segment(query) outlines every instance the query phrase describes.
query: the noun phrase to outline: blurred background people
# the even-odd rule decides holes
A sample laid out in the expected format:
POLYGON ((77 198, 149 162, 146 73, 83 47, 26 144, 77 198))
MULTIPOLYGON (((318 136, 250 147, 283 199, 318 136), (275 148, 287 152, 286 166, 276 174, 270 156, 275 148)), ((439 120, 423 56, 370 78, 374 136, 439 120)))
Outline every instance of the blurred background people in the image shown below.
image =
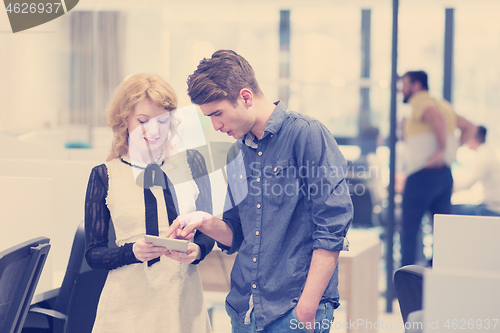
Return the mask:
POLYGON ((473 167, 467 177, 455 179, 454 187, 454 191, 458 191, 469 188, 477 182, 481 183, 483 187, 483 200, 481 204, 477 205, 454 205, 452 208, 452 214, 469 215, 500 216, 500 161, 494 150, 485 143, 487 130, 483 125, 477 127, 475 135, 468 140, 467 144, 469 148, 475 151, 475 157, 473 167))
POLYGON ((401 253, 401 266, 414 264, 416 260, 417 237, 423 216, 428 211, 432 214, 451 214, 451 198, 453 186, 453 180, 450 165, 456 158, 457 142, 454 131, 457 127, 461 132, 460 145, 467 141, 474 133, 475 127, 471 122, 456 114, 449 102, 430 96, 428 92, 428 78, 425 71, 408 71, 402 77, 402 85, 403 102, 411 105, 411 113, 405 124, 405 162, 407 177, 403 193, 402 210, 401 253))

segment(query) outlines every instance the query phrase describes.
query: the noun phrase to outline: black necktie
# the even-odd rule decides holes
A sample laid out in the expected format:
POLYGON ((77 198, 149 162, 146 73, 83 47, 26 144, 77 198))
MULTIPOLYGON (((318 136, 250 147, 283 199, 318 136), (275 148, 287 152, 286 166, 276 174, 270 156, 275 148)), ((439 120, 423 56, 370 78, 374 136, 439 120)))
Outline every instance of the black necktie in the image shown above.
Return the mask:
MULTIPOLYGON (((175 193, 171 192, 170 188, 174 188, 167 176, 157 164, 148 164, 144 173, 144 192, 145 208, 146 230, 146 234, 157 236, 159 235, 157 204, 156 199, 150 188, 156 185, 161 186, 163 190, 169 223, 170 225, 178 216, 174 201, 175 193)), ((148 261, 148 267, 159 261, 159 257, 148 261)))

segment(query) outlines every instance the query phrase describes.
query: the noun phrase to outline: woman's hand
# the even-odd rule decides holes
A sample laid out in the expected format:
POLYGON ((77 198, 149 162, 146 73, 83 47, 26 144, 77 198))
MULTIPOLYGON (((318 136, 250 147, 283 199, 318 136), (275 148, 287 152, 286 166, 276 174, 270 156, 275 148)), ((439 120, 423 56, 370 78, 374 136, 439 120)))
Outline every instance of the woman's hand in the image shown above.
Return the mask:
POLYGON ((140 240, 133 244, 132 250, 134 254, 137 259, 143 262, 151 260, 160 256, 168 252, 167 248, 154 246, 150 243, 146 243, 144 240, 140 240))
POLYGON ((190 242, 188 245, 188 249, 187 253, 180 252, 176 251, 167 251, 166 256, 170 258, 185 264, 191 264, 194 260, 199 260, 201 256, 201 252, 200 248, 197 244, 193 243, 190 242))

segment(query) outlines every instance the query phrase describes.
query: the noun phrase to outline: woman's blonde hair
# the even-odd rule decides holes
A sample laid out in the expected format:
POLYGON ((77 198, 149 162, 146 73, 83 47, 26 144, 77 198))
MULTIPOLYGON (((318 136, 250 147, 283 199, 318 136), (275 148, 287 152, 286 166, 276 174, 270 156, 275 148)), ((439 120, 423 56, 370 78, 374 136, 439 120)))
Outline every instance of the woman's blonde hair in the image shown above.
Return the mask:
MULTIPOLYGON (((112 130, 114 136, 110 153, 107 159, 109 161, 124 155, 128 154, 128 119, 133 112, 135 105, 147 98, 157 105, 170 112, 176 109, 177 105, 177 98, 174 91, 170 85, 158 75, 152 74, 136 74, 124 80, 116 89, 113 96, 106 109, 108 120, 108 125, 112 130)), ((175 133, 179 122, 172 114, 170 118, 170 137, 175 133)))

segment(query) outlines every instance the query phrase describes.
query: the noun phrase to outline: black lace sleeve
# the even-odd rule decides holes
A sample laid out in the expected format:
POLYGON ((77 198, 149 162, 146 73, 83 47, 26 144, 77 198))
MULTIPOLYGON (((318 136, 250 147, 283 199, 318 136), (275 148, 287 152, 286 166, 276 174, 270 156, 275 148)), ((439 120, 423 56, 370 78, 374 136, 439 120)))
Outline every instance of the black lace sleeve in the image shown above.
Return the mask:
POLYGON ((108 190, 108 178, 106 165, 102 164, 93 168, 89 180, 86 194, 85 205, 85 222, 86 250, 85 257, 90 267, 96 269, 104 269, 111 270, 128 264, 141 263, 135 256, 132 250, 133 243, 128 243, 120 247, 112 248, 108 248, 108 233, 110 225, 110 213, 105 201, 108 190))
MULTIPOLYGON (((213 212, 211 188, 210 180, 205 162, 202 154, 195 150, 187 150, 187 158, 194 180, 198 187, 200 193, 196 201, 196 207, 198 211, 203 211, 212 214, 213 212)), ((197 264, 204 259, 213 248, 215 241, 211 238, 197 230, 194 241, 200 247, 201 253, 200 259, 193 262, 192 264, 197 264)))

